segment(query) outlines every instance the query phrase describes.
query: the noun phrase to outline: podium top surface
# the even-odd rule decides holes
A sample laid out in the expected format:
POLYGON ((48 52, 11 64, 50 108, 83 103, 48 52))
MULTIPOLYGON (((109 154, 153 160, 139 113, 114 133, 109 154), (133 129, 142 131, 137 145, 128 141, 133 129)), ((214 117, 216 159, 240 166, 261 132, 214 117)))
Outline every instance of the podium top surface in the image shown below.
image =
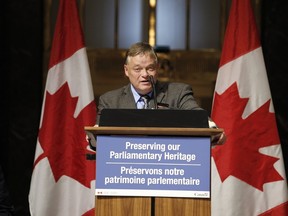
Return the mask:
POLYGON ((92 133, 95 135, 155 135, 176 136, 211 136, 216 135, 223 132, 223 129, 205 128, 176 128, 168 127, 170 128, 148 127, 121 127, 105 126, 93 127, 87 126, 83 129, 88 132, 92 133))

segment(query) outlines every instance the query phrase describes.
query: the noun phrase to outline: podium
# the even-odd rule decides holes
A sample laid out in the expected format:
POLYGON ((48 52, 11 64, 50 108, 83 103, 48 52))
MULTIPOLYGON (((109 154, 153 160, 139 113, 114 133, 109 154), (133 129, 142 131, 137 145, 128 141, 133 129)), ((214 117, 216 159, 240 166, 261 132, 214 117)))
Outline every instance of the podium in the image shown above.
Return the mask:
MULTIPOLYGON (((207 216, 211 215, 211 200, 210 196, 207 198, 173 197, 157 196, 140 196, 142 195, 135 196, 101 195, 101 193, 95 196, 95 204, 96 208, 95 215, 100 216, 106 216, 110 215, 117 216, 173 216, 177 215, 186 216, 194 215, 201 216, 207 216)), ((191 139, 202 137, 210 139, 211 136, 224 132, 222 129, 198 128, 179 128, 141 127, 127 127, 101 126, 99 127, 85 127, 85 132, 92 133, 95 137, 102 136, 110 136, 115 138, 124 136, 141 137, 139 138, 148 137, 166 137, 170 138, 175 137, 190 137, 191 139)), ((210 178, 209 183, 210 185, 210 178)))

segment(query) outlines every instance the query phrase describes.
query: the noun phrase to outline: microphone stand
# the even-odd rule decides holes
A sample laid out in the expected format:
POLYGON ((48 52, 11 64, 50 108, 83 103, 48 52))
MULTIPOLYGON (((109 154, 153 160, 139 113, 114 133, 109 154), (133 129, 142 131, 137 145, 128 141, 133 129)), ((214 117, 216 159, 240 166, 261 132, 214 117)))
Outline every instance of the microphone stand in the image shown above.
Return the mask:
POLYGON ((153 77, 154 76, 149 75, 149 80, 151 84, 153 89, 153 93, 154 105, 154 109, 158 109, 157 102, 157 96, 155 84, 153 77))

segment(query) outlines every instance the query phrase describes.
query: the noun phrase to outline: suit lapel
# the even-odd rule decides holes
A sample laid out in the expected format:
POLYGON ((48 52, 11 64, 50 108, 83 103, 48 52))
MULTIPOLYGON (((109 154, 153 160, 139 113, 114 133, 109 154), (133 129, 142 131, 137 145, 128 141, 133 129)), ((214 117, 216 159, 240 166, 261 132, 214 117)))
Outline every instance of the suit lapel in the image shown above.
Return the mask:
POLYGON ((118 103, 120 103, 120 107, 123 108, 130 108, 132 109, 137 108, 136 103, 135 105, 134 97, 131 90, 130 84, 128 84, 128 85, 124 87, 124 89, 122 93, 121 101, 118 103))
POLYGON ((157 80, 156 86, 157 98, 157 102, 159 103, 163 102, 163 100, 166 94, 165 86, 166 86, 165 84, 158 81, 157 80))
MULTIPOLYGON (((158 81, 157 81, 156 85, 155 88, 156 86, 157 99, 157 103, 161 103, 164 98, 166 94, 165 95, 165 91, 163 91, 163 90, 165 86, 164 84, 158 81)), ((155 107, 154 99, 152 98, 149 103, 149 106, 150 108, 155 107)))

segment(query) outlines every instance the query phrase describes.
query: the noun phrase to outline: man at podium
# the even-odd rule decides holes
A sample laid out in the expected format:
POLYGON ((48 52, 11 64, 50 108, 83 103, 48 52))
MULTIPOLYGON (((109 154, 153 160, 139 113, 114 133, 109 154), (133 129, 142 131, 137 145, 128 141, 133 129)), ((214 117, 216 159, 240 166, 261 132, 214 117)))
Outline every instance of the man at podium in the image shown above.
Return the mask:
MULTIPOLYGON (((97 124, 99 124, 102 110, 105 109, 165 109, 188 110, 203 110, 197 103, 193 96, 193 92, 191 86, 183 83, 167 82, 161 82, 157 80, 158 74, 159 64, 157 55, 152 46, 144 42, 139 42, 132 45, 126 53, 124 68, 125 76, 129 79, 130 83, 118 89, 107 92, 100 96, 98 104, 97 120, 97 124)), ((212 144, 223 144, 226 139, 224 132, 212 138, 212 144)), ((215 123, 209 118, 209 128, 217 127, 215 123)))

